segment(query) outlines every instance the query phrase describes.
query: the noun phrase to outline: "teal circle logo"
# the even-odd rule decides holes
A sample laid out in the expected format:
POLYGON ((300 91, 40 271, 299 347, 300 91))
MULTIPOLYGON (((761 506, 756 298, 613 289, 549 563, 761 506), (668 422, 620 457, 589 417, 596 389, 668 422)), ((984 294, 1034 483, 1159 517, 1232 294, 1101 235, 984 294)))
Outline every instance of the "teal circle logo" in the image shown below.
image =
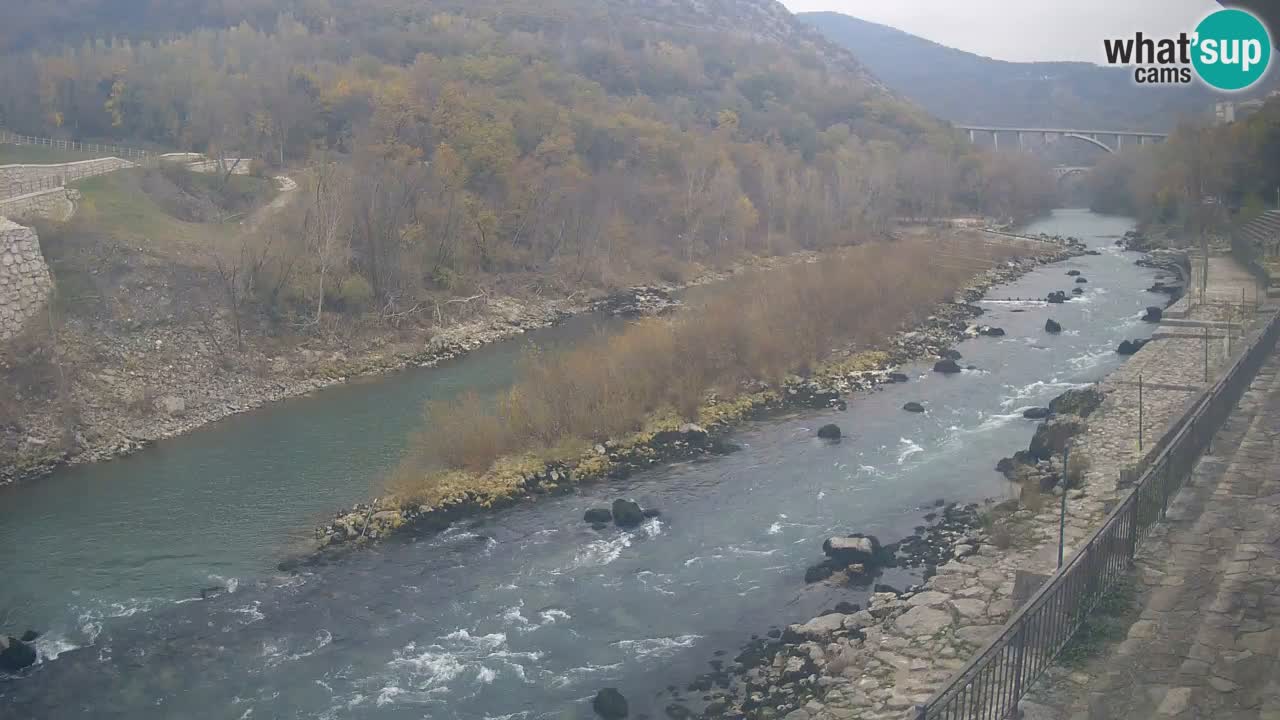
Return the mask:
POLYGON ((1251 13, 1238 9, 1224 9, 1209 15, 1198 25, 1192 59, 1194 67, 1203 81, 1216 89, 1230 91, 1245 89, 1258 81, 1266 72, 1271 54, 1271 40, 1265 25, 1251 13))

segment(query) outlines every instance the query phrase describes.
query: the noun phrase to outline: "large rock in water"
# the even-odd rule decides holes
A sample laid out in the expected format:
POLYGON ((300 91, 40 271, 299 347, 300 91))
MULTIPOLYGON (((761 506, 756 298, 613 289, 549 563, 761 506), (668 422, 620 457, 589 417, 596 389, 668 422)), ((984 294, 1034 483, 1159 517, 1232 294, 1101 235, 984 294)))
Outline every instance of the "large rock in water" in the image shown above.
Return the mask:
POLYGON ((840 428, 834 424, 828 424, 823 426, 819 429, 817 434, 819 438, 832 440, 833 439, 840 439, 842 435, 840 428))
POLYGON ((598 523, 607 523, 613 520, 612 512, 606 508, 594 508, 587 510, 584 514, 584 522, 593 524, 598 523))
POLYGON ((615 523, 621 527, 636 527, 643 523, 645 518, 644 512, 639 504, 630 500, 618 499, 613 502, 612 509, 612 516, 615 523))
POLYGON ((1068 276, 1072 276, 1072 277, 1081 275, 1081 271, 1079 270, 1073 270, 1075 269, 1067 271, 1066 275, 1068 276))
POLYGON ((1102 392, 1095 386, 1085 388, 1068 390, 1052 400, 1049 405, 1049 410, 1056 415, 1075 415, 1081 417, 1087 417, 1101 405, 1104 399, 1102 392))
POLYGON ((625 697, 615 688, 606 688, 599 690, 592 702, 593 709, 599 716, 608 720, 619 720, 628 716, 629 710, 625 697))
POLYGON ((1048 460, 1052 457, 1061 455, 1072 438, 1082 432, 1085 428, 1083 421, 1075 416, 1065 415, 1042 423, 1038 428, 1030 443, 1029 456, 1036 461, 1048 460))
POLYGON ((838 565, 845 566, 857 564, 862 565, 868 570, 888 562, 887 552, 876 537, 859 534, 849 536, 828 538, 823 544, 823 552, 838 565))
POLYGON ((1046 320, 1044 331, 1054 334, 1061 333, 1062 331, 1062 326, 1051 318, 1046 320))
POLYGON ((1039 407, 1035 407, 1027 409, 1023 413, 1024 419, 1041 420, 1047 418, 1053 413, 1049 408, 1039 407))
POLYGON ((944 359, 935 363, 933 370, 940 373, 947 374, 955 374, 961 372, 961 367, 953 359, 944 359))
POLYGON ((14 673, 34 664, 37 659, 37 654, 34 648, 14 637, 0 637, 0 671, 14 673))
POLYGON ((1150 306, 1146 308, 1145 313, 1142 318, 1143 321, 1151 323, 1158 323, 1162 321, 1163 312, 1162 308, 1155 306, 1150 306))
POLYGON ((903 405, 903 410, 913 413, 921 413, 925 412, 925 408, 921 403, 915 402, 908 402, 903 405))
POLYGON ((1125 356, 1130 356, 1135 354, 1150 341, 1146 340, 1123 340, 1116 349, 1117 354, 1125 356))

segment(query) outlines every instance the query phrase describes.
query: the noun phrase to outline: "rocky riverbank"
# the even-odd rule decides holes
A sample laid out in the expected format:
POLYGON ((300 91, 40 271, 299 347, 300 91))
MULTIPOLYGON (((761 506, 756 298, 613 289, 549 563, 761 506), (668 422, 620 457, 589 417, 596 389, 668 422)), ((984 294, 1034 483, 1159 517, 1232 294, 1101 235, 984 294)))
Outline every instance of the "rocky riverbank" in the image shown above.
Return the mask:
POLYGON ((231 416, 359 378, 416 367, 428 367, 461 356, 481 346, 552 325, 579 313, 595 311, 631 316, 665 313, 680 303, 672 295, 684 288, 717 282, 746 271, 816 261, 818 253, 802 252, 783 256, 750 259, 723 269, 706 271, 686 283, 629 288, 610 293, 580 294, 561 299, 489 295, 455 307, 453 322, 352 335, 321 332, 293 343, 247 335, 238 349, 227 317, 183 320, 174 310, 165 290, 155 287, 136 289, 135 305, 154 311, 111 328, 72 317, 61 327, 52 352, 63 365, 65 376, 58 379, 52 358, 29 382, 23 380, 25 357, 37 347, 21 340, 0 349, 0 371, 17 388, 11 405, 0 403, 0 465, 0 485, 40 478, 63 466, 103 461, 128 455, 161 440, 178 436, 231 416), (38 398, 37 393, 59 383, 68 387, 68 403, 38 398))
MULTIPOLYGON (((671 717, 695 717, 699 708, 703 717, 803 720, 896 719, 908 718, 914 707, 927 701, 986 643, 1001 630, 1018 603, 1029 598, 1055 567, 1060 508, 1065 508, 1065 552, 1068 557, 1127 492, 1126 478, 1143 455, 1134 440, 1138 412, 1131 393, 1134 378, 1145 371, 1149 376, 1184 377, 1185 370, 1195 370, 1195 358, 1175 339, 1150 345, 1097 386, 1067 392, 1052 401, 1028 449, 1001 461, 999 468, 1020 485, 1022 497, 987 507, 975 525, 946 536, 939 565, 923 573, 923 582, 900 593, 878 585, 865 609, 844 602, 827 614, 750 643, 729 667, 720 669, 712 685, 699 678, 703 692, 685 707, 667 709, 671 717), (1060 461, 1069 442, 1073 448, 1068 467, 1060 461)), ((1188 387, 1172 386, 1147 400, 1144 417, 1152 432, 1148 451, 1186 408, 1188 387)), ((1213 365, 1225 362, 1227 357, 1214 353, 1213 365)), ((829 581, 844 582, 848 576, 833 576, 829 581)))
POLYGON ((1049 247, 1040 255, 1006 263, 980 275, 951 301, 940 303, 921 325, 898 334, 883 349, 841 352, 806 377, 790 377, 778 387, 759 382, 733 397, 712 397, 700 410, 696 423, 674 416, 653 417, 646 430, 598 445, 577 458, 552 462, 533 457, 504 459, 482 476, 454 473, 442 479, 446 500, 434 506, 399 503, 395 498, 386 498, 341 512, 315 532, 322 551, 312 561, 350 546, 382 539, 394 534, 435 530, 459 517, 511 504, 539 494, 569 491, 575 484, 622 477, 644 467, 726 449, 725 437, 732 428, 744 421, 791 408, 841 406, 849 393, 907 380, 895 368, 923 359, 959 356, 950 347, 963 337, 996 333, 973 322, 983 311, 974 304, 993 286, 1010 281, 1038 266, 1084 253, 1083 246, 1073 243, 1049 247))

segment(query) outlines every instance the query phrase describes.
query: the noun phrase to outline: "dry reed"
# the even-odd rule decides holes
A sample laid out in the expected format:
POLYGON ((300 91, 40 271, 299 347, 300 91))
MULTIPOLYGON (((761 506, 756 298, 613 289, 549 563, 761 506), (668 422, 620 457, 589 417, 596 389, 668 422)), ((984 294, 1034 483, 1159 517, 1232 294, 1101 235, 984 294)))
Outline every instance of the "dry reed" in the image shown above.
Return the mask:
POLYGON ((430 481, 430 470, 452 468, 482 474, 501 456, 582 445, 640 430, 652 413, 669 410, 693 420, 708 390, 732 394, 747 380, 779 381, 789 373, 805 372, 839 346, 874 347, 898 329, 922 320, 937 302, 950 298, 977 274, 1014 255, 1027 253, 1025 247, 953 237, 867 244, 822 257, 822 261, 751 273, 724 283, 698 306, 685 308, 672 319, 644 319, 616 335, 595 337, 572 349, 553 354, 531 350, 525 357, 516 383, 495 401, 470 394, 448 401, 428 403, 426 429, 417 435, 406 463, 393 477, 392 490, 402 497, 422 494, 416 485, 430 481))

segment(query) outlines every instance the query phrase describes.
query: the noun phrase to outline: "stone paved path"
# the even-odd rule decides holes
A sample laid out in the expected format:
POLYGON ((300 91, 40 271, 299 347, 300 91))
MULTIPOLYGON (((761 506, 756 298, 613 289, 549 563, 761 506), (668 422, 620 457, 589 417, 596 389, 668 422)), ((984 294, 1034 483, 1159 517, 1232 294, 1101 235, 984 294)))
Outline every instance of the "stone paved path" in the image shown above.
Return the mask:
POLYGON ((1280 356, 1274 353, 1217 439, 1216 454, 1202 458, 1191 481, 1170 508, 1167 524, 1159 525, 1138 553, 1136 574, 1143 588, 1140 614, 1122 641, 1078 673, 1054 672, 1059 681, 1034 691, 1026 707, 1028 719, 1103 720, 1114 718, 1165 718, 1241 720, 1280 720, 1280 356))

